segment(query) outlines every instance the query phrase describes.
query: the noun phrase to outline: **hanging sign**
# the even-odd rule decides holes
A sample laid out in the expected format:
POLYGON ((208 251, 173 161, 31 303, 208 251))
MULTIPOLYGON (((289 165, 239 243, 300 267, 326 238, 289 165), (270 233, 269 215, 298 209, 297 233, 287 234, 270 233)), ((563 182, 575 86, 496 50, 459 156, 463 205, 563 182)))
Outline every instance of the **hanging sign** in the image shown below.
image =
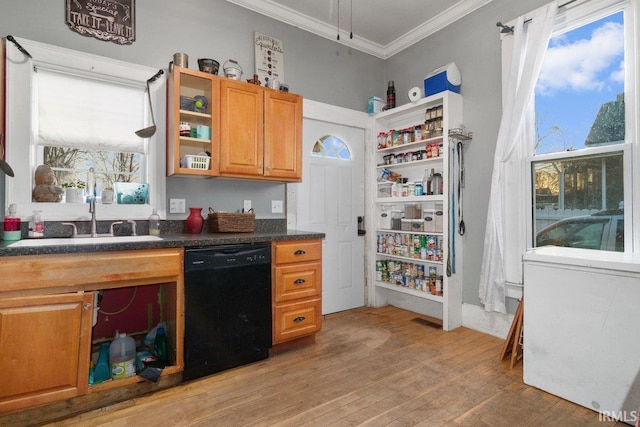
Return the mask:
POLYGON ((259 80, 262 85, 266 85, 269 80, 276 80, 281 83, 285 83, 284 74, 284 51, 282 41, 267 35, 257 32, 254 33, 255 57, 255 72, 258 76, 259 80))
POLYGON ((66 22, 72 30, 82 35, 120 44, 132 44, 135 39, 135 0, 66 0, 66 22))

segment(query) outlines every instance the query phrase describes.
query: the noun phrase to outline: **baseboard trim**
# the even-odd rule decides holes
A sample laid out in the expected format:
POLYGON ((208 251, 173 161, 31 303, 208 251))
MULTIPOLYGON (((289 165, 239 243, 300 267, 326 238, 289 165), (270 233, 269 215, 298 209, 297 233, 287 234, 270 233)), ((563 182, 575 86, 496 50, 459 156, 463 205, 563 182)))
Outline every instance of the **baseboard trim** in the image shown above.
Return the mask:
POLYGON ((471 304, 462 304, 462 326, 500 338, 505 339, 511 326, 514 314, 503 314, 495 312, 486 312, 482 307, 471 304))

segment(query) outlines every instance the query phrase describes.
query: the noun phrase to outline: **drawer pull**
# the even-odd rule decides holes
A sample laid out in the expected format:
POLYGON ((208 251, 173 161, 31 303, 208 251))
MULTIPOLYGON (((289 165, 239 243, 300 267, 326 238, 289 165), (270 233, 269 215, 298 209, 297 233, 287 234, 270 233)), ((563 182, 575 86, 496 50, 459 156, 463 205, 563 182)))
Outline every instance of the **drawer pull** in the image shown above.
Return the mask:
POLYGON ((294 252, 294 255, 298 256, 299 255, 303 255, 307 253, 303 250, 298 250, 294 252))
POLYGON ((306 318, 303 316, 299 316, 295 318, 294 317, 293 322, 298 323, 304 321, 306 318))
POLYGON ((302 284, 306 282, 306 280, 301 278, 298 279, 293 282, 296 285, 302 284))

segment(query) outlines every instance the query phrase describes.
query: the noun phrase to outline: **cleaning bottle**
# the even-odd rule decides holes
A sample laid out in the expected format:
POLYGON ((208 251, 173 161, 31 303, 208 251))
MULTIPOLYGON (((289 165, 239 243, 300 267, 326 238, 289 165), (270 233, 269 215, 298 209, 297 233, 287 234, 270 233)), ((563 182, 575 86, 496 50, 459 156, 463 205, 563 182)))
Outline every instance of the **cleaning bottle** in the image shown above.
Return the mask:
POLYGON ((155 352, 158 362, 168 363, 167 348, 167 344, 166 339, 165 330, 163 326, 159 326, 156 332, 156 336, 154 342, 155 352))
POLYGON ((156 235, 156 236, 160 235, 160 218, 158 214, 157 215, 157 210, 154 208, 149 218, 149 234, 152 235, 156 235))
POLYGON ((115 380, 129 377, 136 375, 135 365, 136 351, 134 338, 128 336, 124 333, 116 333, 116 337, 109 347, 109 359, 111 370, 111 378, 115 380))
POLYGON ((93 379, 95 384, 108 380, 110 378, 109 359, 109 351, 110 343, 106 342, 101 344, 99 353, 98 360, 94 368, 93 379))
POLYGON ((28 234, 29 238, 44 238, 44 223, 41 217, 41 210, 34 210, 31 218, 29 222, 29 229, 28 234))
POLYGON ((16 241, 21 239, 20 220, 16 213, 17 209, 15 204, 10 204, 7 216, 4 218, 3 227, 3 240, 8 241, 16 241))

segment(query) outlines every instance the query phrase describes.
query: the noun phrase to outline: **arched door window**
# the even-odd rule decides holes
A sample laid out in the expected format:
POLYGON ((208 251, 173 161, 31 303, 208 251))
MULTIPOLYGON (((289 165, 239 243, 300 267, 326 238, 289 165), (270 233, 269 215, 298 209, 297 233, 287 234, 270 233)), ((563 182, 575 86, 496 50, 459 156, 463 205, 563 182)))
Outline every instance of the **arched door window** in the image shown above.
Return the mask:
POLYGON ((316 141, 313 147, 311 155, 317 157, 345 160, 352 160, 351 152, 346 143, 339 138, 333 135, 325 135, 316 141))

